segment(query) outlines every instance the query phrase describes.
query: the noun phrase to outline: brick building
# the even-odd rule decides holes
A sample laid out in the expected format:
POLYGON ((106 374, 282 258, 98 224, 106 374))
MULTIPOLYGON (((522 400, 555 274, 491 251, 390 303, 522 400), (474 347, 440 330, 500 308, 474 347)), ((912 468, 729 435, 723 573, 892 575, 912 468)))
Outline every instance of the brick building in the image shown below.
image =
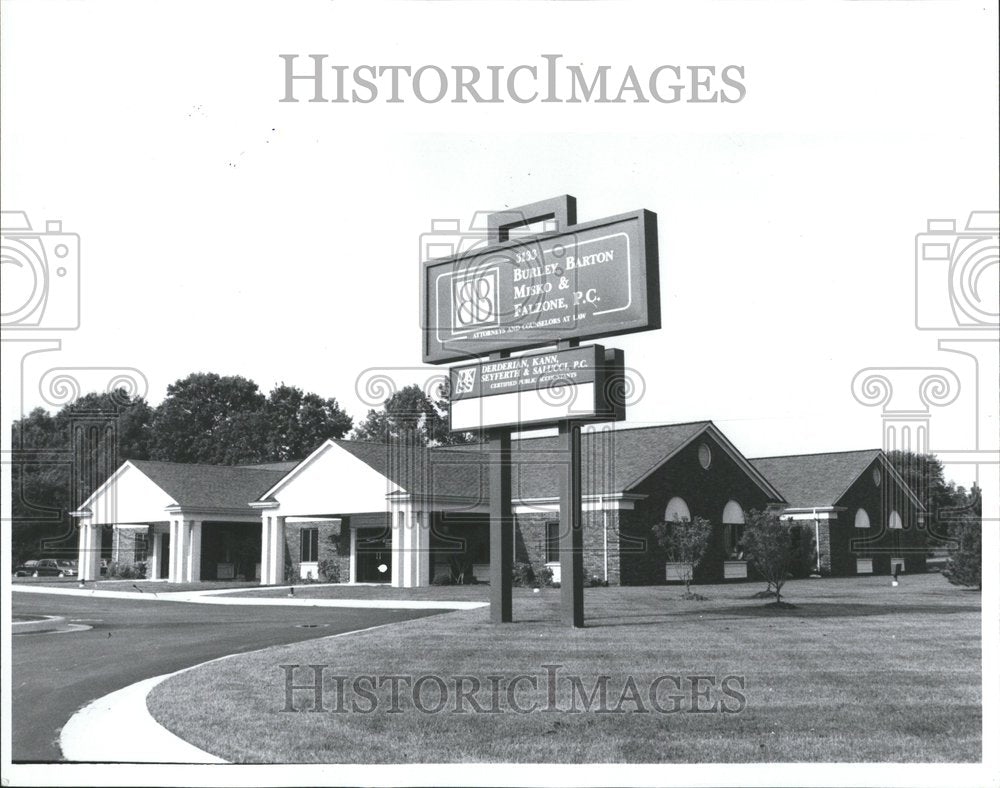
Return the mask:
MULTIPOLYGON (((425 586, 442 577, 464 582, 487 579, 489 563, 489 451, 486 445, 429 448, 408 444, 328 440, 301 462, 245 466, 207 466, 141 461, 127 462, 75 513, 80 519, 81 577, 96 579, 101 530, 111 526, 116 562, 146 561, 148 577, 179 581, 258 578, 263 585, 308 578, 343 583, 387 582, 400 587, 425 586)), ((707 582, 747 577, 749 569, 738 547, 746 510, 774 507, 815 532, 819 544, 817 570, 825 574, 846 575, 887 572, 898 562, 908 573, 925 569, 919 503, 879 450, 748 460, 711 421, 586 432, 581 438, 585 576, 609 584, 653 584, 679 579, 682 567, 668 563, 651 530, 657 522, 701 516, 713 523, 709 549, 696 570, 696 579, 707 582)), ((559 487, 567 465, 557 437, 535 437, 512 442, 515 558, 539 577, 547 567, 559 578, 559 487)))

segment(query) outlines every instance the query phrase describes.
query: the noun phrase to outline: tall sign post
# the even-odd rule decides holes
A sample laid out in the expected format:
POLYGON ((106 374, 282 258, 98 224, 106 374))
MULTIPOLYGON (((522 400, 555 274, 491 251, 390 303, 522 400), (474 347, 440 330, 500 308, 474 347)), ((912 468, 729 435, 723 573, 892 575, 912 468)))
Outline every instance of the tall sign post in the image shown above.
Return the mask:
POLYGON ((625 419, 624 403, 615 399, 625 373, 623 352, 598 345, 581 346, 579 341, 660 328, 657 227, 655 214, 645 210, 577 224, 575 198, 565 195, 489 215, 486 247, 423 263, 421 305, 424 363, 464 362, 450 369, 452 431, 483 431, 488 439, 490 456, 490 580, 491 620, 496 623, 512 622, 512 577, 514 542, 511 478, 511 429, 557 425, 564 457, 560 487, 560 553, 562 621, 572 627, 584 626, 581 424, 625 419), (511 230, 554 219, 558 229, 511 237, 511 230), (555 350, 511 356, 512 352, 553 346, 555 350))

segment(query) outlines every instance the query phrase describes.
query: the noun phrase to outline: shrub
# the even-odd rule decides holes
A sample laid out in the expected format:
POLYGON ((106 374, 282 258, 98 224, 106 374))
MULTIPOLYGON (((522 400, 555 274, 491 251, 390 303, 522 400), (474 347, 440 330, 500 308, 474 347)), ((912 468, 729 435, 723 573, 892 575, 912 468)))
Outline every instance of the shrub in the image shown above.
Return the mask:
POLYGON ((534 585, 535 579, 534 573, 530 564, 526 562, 514 562, 512 569, 512 585, 518 587, 529 587, 534 585))
POLYGON ((146 579, 146 562, 129 563, 113 562, 108 565, 106 577, 118 579, 146 579))
POLYGON ((432 585, 437 586, 446 586, 453 585, 452 577, 448 574, 439 574, 434 577, 432 581, 432 585))
POLYGON ((329 559, 323 559, 318 562, 317 569, 320 580, 329 583, 337 583, 341 582, 340 575, 340 562, 329 559))
POLYGON ((538 585, 545 587, 558 587, 558 584, 554 583, 553 580, 554 574, 551 568, 543 566, 537 574, 536 579, 538 585))
POLYGON ((981 574, 982 570, 982 529, 981 522, 969 520, 952 526, 950 531, 956 545, 950 550, 946 566, 943 573, 951 584, 976 588, 982 588, 981 574))

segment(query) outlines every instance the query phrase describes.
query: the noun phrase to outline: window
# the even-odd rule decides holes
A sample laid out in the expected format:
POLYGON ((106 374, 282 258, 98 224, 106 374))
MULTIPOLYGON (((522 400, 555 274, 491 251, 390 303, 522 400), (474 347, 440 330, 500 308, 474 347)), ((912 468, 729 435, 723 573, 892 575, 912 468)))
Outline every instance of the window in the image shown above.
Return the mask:
POLYGON ((133 560, 136 562, 143 562, 147 561, 148 549, 148 538, 146 533, 138 533, 135 535, 134 548, 134 553, 133 560))
POLYGON ((560 559, 559 549, 560 533, 560 522, 546 522, 545 562, 558 562, 560 559))
POLYGON ((745 522, 743 509, 737 501, 731 499, 725 506, 722 515, 724 546, 728 558, 742 560, 742 553, 739 547, 739 543, 742 538, 745 522))
POLYGON ((671 522, 675 520, 690 521, 691 517, 689 509, 685 501, 679 497, 673 497, 668 502, 665 512, 664 518, 667 523, 671 522))
POLYGON ((859 508, 856 513, 854 521, 854 528, 870 528, 870 522, 869 517, 865 509, 859 508))
POLYGON ((318 561, 318 542, 319 528, 308 528, 300 530, 300 562, 314 562, 318 561))
POLYGON ((903 524, 901 518, 899 514, 896 510, 893 510, 890 515, 889 522, 889 529, 903 529, 903 524))
POLYGON ((698 459, 702 468, 706 470, 710 467, 712 460, 712 453, 708 444, 703 443, 698 446, 698 459))
POLYGON ((870 558, 856 558, 856 574, 873 574, 873 560, 870 558))
POLYGON ((881 472, 879 468, 875 467, 872 473, 872 478, 873 482, 876 487, 880 486, 881 480, 881 472))

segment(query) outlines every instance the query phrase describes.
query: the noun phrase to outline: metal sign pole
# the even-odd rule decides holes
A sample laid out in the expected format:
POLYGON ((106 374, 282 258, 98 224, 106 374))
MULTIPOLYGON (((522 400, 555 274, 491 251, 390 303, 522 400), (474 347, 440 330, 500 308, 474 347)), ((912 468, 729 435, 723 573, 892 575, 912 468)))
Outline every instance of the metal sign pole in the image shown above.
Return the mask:
MULTIPOLYGON (((492 623, 508 623, 512 621, 512 584, 514 531, 512 509, 511 454, 511 428, 497 428, 489 430, 490 476, 490 611, 492 623)), ((499 359, 509 354, 492 354, 490 359, 499 359)))
MULTIPOLYGON (((564 457, 560 487, 560 533, 559 537, 561 617, 564 624, 578 628, 584 626, 583 565, 582 473, 581 468, 581 432, 579 423, 571 420, 559 421, 560 447, 564 457)), ((559 342, 559 350, 578 346, 577 340, 559 342)))
POLYGON ((618 391, 624 387, 624 357, 622 351, 597 344, 580 348, 579 341, 660 328, 660 310, 656 215, 647 209, 577 224, 575 198, 566 195, 488 214, 487 248, 440 257, 424 262, 421 280, 421 324, 424 330, 423 355, 425 363, 464 362, 449 371, 451 390, 449 418, 452 431, 482 430, 488 443, 490 491, 490 584, 491 620, 496 623, 512 622, 512 573, 515 554, 512 491, 512 431, 539 426, 558 426, 563 455, 560 478, 560 567, 562 622, 573 627, 584 627, 581 426, 588 421, 622 421, 627 413, 618 391), (546 401, 542 390, 557 383, 572 396, 562 402, 546 401), (558 343, 558 350, 510 358, 511 351, 528 351, 558 343), (554 218, 559 227, 531 230, 531 225, 554 218), (511 241, 511 228, 526 228, 525 235, 511 241))
MULTIPOLYGON (((511 428, 497 428, 489 431, 490 468, 490 601, 491 623, 508 623, 512 621, 512 581, 514 542, 511 471, 511 428)), ((576 221, 576 206, 574 197, 565 196, 522 207, 515 212, 507 213, 498 212, 488 216, 488 242, 492 244, 507 240, 511 228, 554 217, 563 229, 576 221)), ((509 357, 509 353, 501 352, 490 355, 490 361, 509 357)))

